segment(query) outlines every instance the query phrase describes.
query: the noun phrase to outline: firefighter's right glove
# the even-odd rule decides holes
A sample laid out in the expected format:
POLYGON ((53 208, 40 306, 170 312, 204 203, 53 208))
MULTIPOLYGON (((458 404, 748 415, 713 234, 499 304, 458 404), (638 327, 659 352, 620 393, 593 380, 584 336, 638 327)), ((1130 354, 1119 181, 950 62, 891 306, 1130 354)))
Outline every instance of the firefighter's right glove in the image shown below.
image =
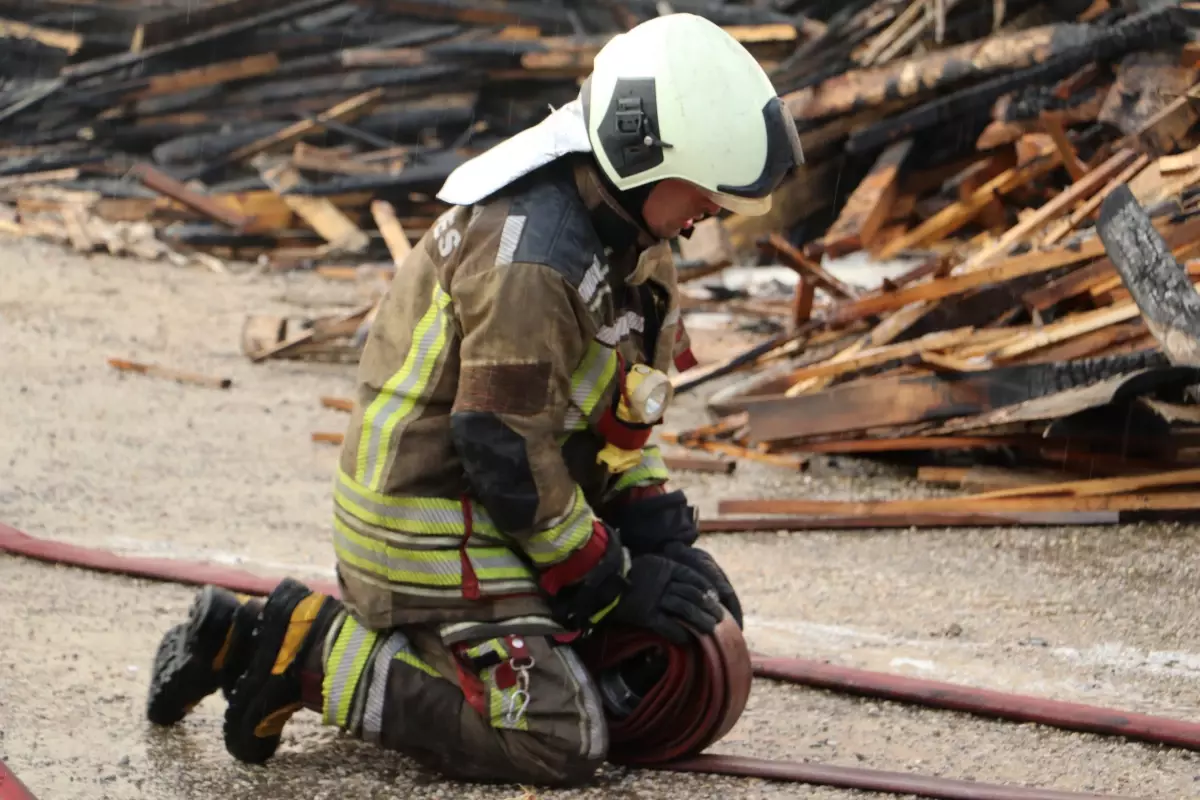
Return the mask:
POLYGON ((710 585, 700 574, 688 567, 659 555, 644 555, 633 559, 627 576, 628 586, 610 615, 611 621, 630 626, 648 629, 679 645, 687 644, 688 637, 683 622, 703 634, 712 633, 722 613, 718 600, 710 585))

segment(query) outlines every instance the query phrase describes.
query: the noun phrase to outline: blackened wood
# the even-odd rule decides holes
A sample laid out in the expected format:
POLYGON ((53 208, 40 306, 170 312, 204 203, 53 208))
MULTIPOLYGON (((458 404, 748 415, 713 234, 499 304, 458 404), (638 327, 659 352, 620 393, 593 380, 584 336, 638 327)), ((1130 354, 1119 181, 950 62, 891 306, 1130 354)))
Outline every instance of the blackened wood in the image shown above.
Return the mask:
POLYGON ((1118 25, 1099 32, 1091 42, 1072 49, 1040 65, 1019 70, 958 91, 930 102, 852 135, 845 147, 849 153, 868 152, 889 143, 979 112, 1000 96, 1030 83, 1048 83, 1067 77, 1087 63, 1110 61, 1132 51, 1147 49, 1178 40, 1186 31, 1170 8, 1134 15, 1118 25))
POLYGON ((1101 204, 1097 229, 1109 257, 1141 312, 1146 325, 1173 364, 1200 365, 1200 297, 1186 271, 1173 256, 1170 248, 1126 185, 1121 184, 1101 204))
POLYGON ((136 64, 142 60, 201 44, 209 43, 266 25, 287 20, 301 14, 331 6, 341 0, 301 0, 251 17, 224 24, 146 49, 139 53, 122 53, 69 66, 63 70, 63 77, 74 81, 107 73, 136 64))

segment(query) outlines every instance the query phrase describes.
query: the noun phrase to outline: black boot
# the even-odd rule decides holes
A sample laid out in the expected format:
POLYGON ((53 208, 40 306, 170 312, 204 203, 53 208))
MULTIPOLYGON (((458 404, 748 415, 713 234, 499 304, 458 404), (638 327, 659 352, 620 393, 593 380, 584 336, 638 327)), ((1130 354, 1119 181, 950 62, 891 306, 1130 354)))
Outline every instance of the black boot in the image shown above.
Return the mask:
POLYGON ((260 764, 273 756, 280 742, 282 729, 288 720, 307 704, 315 710, 320 710, 319 690, 322 667, 320 661, 324 638, 341 613, 343 606, 339 600, 310 590, 298 581, 285 578, 269 596, 257 620, 252 637, 252 651, 248 664, 229 695, 224 724, 224 739, 228 752, 241 761, 260 764))
POLYGON ((262 600, 236 594, 212 585, 203 587, 196 595, 186 622, 172 627, 161 640, 155 657, 146 709, 148 718, 152 723, 165 726, 177 723, 205 698, 219 689, 228 697, 251 652, 250 641, 255 619, 263 604, 262 600))

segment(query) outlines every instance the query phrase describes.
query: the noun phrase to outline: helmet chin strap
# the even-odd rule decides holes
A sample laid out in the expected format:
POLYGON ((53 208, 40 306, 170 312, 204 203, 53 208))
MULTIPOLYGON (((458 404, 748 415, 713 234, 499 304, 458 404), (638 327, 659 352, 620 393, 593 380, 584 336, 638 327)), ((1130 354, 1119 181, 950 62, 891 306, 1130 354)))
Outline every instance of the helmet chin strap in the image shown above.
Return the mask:
POLYGON ((602 169, 596 170, 605 189, 631 218, 635 222, 648 233, 653 234, 643 215, 644 204, 658 182, 654 182, 626 190, 619 190, 602 169))

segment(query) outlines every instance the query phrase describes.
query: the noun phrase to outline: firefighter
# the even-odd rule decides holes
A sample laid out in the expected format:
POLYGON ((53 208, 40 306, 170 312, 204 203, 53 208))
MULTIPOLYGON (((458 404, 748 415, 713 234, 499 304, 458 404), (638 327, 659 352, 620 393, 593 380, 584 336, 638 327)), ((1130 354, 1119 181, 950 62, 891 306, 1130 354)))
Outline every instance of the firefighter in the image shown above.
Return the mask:
POLYGON ((696 15, 657 17, 609 40, 575 101, 453 171, 438 196, 450 206, 400 265, 367 339, 358 370, 358 395, 334 482, 333 532, 340 600, 286 579, 263 601, 207 587, 198 594, 188 621, 167 632, 157 655, 148 706, 150 720, 169 725, 218 688, 228 700, 223 734, 228 752, 243 762, 264 763, 276 752, 286 720, 305 707, 352 736, 407 754, 451 778, 547 785, 580 783, 592 776, 608 750, 604 699, 571 643, 603 624, 638 626, 680 643, 686 626, 708 633, 726 612, 742 623, 738 597, 714 559, 696 547, 696 514, 681 491, 669 489, 662 457, 647 440, 671 398, 668 370, 692 365, 680 314, 670 240, 721 208, 748 215, 768 212, 773 190, 803 158, 794 123, 758 62, 723 29, 696 15))

